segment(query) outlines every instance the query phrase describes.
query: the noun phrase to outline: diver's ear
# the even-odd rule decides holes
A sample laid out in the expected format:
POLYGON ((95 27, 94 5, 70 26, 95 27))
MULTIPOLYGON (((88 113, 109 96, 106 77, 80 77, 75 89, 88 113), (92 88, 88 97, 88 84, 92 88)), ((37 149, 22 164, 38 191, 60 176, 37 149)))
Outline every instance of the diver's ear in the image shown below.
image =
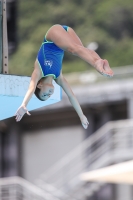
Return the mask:
POLYGON ((38 83, 36 87, 40 89, 42 88, 42 84, 40 83, 38 83))

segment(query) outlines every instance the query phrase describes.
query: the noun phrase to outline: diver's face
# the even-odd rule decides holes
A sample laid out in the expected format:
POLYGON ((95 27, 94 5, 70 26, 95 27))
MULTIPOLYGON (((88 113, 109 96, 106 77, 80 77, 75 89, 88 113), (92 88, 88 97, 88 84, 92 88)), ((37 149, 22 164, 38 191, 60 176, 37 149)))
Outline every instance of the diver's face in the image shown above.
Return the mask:
POLYGON ((51 97, 51 96, 54 92, 54 86, 50 84, 40 84, 39 86, 39 83, 37 87, 40 89, 40 94, 39 95, 41 99, 45 101, 46 100, 51 97))
POLYGON ((40 90, 40 98, 44 100, 46 100, 51 97, 51 96, 54 92, 54 88, 50 87, 45 88, 47 87, 43 88, 40 90))

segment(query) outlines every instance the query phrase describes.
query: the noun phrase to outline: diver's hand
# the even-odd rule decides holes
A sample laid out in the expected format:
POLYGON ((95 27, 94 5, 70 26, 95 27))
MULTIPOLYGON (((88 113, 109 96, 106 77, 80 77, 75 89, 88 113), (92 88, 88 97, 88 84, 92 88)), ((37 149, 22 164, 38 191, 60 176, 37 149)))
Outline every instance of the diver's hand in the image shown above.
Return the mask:
POLYGON ((28 113, 26 114, 31 115, 27 109, 26 106, 21 105, 18 109, 15 115, 17 117, 15 118, 17 122, 21 120, 25 113, 28 113))
POLYGON ((112 70, 109 65, 108 61, 106 60, 104 60, 100 59, 96 61, 95 64, 95 68, 101 75, 109 77, 112 77, 114 74, 112 70))
POLYGON ((89 123, 85 115, 84 115, 80 117, 81 123, 85 130, 86 128, 87 130, 89 123))

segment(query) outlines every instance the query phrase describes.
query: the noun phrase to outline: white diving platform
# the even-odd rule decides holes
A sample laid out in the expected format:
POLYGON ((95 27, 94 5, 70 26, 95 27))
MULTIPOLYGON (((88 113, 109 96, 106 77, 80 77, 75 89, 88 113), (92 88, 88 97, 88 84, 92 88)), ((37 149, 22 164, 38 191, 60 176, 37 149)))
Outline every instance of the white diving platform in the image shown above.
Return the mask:
MULTIPOLYGON (((17 110, 21 104, 29 86, 30 78, 30 77, 23 76, 11 75, 0 74, 0 120, 2 120, 14 116, 17 110)), ((46 101, 41 101, 37 99, 35 95, 33 95, 33 96, 29 102, 27 108, 29 111, 37 109, 45 106, 59 102, 62 98, 62 92, 60 86, 58 86, 53 80, 53 84, 55 88, 54 94, 46 101)))

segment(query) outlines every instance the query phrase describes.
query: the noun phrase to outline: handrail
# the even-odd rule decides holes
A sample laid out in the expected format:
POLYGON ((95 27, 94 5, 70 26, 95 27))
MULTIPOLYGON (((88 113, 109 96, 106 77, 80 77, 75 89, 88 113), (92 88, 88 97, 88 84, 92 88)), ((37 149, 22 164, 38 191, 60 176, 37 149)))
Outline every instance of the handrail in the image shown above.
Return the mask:
MULTIPOLYGON (((12 195, 15 199, 15 192, 10 195, 10 186, 12 191, 14 186, 14 190, 16 190, 16 194, 19 193, 19 196, 24 195, 23 192, 24 192, 26 196, 24 197, 27 197, 24 199, 27 199, 30 193, 31 198, 28 200, 32 199, 31 200, 33 199, 33 196, 37 198, 35 199, 48 200, 60 200, 60 199, 45 191, 31 183, 30 183, 24 179, 20 177, 10 177, 6 178, 0 178, 0 198, 1 200, 4 194, 4 197, 6 197, 6 199, 11 199, 12 195), (6 190, 7 191, 9 191, 9 192, 7 192, 7 196, 7 198, 5 192, 1 192, 4 191, 5 188, 6 190), (21 192, 19 192, 20 188, 20 186, 23 188, 21 192), (15 187, 18 186, 19 186, 19 188, 15 187), (26 191, 27 191, 27 195, 26 195, 26 191)), ((19 197, 18 198, 19 200, 19 197)))

